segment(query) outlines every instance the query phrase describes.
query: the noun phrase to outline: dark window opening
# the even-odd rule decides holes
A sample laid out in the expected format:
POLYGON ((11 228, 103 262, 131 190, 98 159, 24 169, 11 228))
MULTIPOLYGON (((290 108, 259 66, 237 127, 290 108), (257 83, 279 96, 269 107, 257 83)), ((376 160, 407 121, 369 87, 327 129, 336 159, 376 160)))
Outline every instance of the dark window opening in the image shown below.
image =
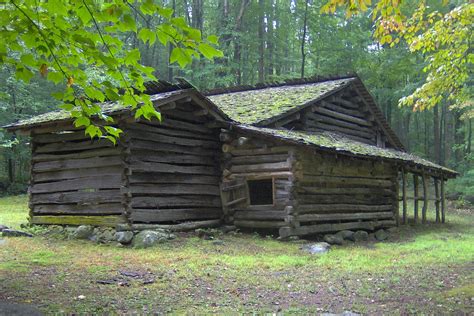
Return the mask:
POLYGON ((248 187, 249 191, 250 205, 273 205, 273 183, 272 179, 266 179, 262 180, 248 180, 248 187))

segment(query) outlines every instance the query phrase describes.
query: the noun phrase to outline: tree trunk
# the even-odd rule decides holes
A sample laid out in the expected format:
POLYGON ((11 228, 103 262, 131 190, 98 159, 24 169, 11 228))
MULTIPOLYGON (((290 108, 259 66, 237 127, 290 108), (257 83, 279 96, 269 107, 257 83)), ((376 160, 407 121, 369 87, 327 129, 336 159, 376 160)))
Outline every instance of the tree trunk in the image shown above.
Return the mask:
POLYGON ((235 27, 235 33, 233 41, 234 41, 234 63, 236 66, 236 81, 238 85, 242 84, 242 73, 241 56, 241 52, 242 46, 241 41, 242 23, 244 14, 246 10, 250 3, 250 0, 242 0, 240 5, 240 9, 238 14, 236 18, 235 27))
POLYGON ((258 76, 259 74, 258 81, 260 82, 264 82, 265 80, 264 66, 265 46, 265 40, 264 36, 265 28, 265 2, 264 0, 260 0, 258 1, 259 7, 259 24, 258 28, 259 48, 259 65, 258 76))
POLYGON ((440 163, 441 158, 440 155, 440 124, 439 111, 439 107, 437 104, 434 108, 433 125, 433 137, 434 144, 433 142, 434 154, 434 158, 435 162, 440 163))
POLYGON ((306 57, 305 46, 307 30, 307 22, 308 4, 309 0, 305 0, 305 6, 303 22, 303 30, 301 42, 301 54, 302 58, 301 71, 301 78, 304 78, 305 74, 305 63, 306 57))

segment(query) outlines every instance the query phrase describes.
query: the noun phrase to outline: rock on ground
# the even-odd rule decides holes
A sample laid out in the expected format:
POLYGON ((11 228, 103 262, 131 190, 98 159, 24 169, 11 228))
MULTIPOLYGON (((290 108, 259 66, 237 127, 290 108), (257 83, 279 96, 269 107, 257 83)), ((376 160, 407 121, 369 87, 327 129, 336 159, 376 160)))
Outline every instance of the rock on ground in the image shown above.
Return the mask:
POLYGON ((5 229, 9 229, 9 227, 4 225, 1 225, 0 223, 0 232, 1 232, 5 229))
POLYGON ((369 236, 369 234, 365 231, 356 231, 353 235, 353 241, 357 242, 362 241, 367 241, 369 236))
POLYGON ((77 239, 88 239, 93 235, 94 231, 94 227, 89 225, 80 225, 82 226, 78 226, 71 235, 72 238, 77 239))
POLYGON ((375 232, 375 237, 378 241, 382 241, 386 240, 389 236, 389 234, 384 229, 380 229, 375 232))
POLYGON ((2 236, 5 237, 33 237, 33 235, 29 233, 21 231, 10 229, 3 229, 2 232, 2 236))
POLYGON ((145 230, 138 233, 133 239, 132 243, 134 248, 146 248, 151 247, 157 244, 166 242, 168 240, 174 237, 168 232, 164 230, 159 230, 153 231, 149 230, 145 230))
POLYGON ((332 245, 342 245, 344 240, 342 236, 335 234, 336 235, 326 234, 328 235, 324 235, 324 238, 323 236, 324 241, 332 245))
POLYGON ((325 242, 320 242, 312 244, 306 245, 305 245, 301 248, 302 250, 311 254, 320 254, 328 252, 331 246, 329 243, 325 242))
POLYGON ((115 233, 115 240, 120 243, 123 244, 130 244, 134 236, 134 233, 131 231, 120 231, 115 233))
POLYGON ((353 238, 354 232, 349 230, 344 230, 337 232, 335 235, 342 237, 345 240, 353 240, 353 238))

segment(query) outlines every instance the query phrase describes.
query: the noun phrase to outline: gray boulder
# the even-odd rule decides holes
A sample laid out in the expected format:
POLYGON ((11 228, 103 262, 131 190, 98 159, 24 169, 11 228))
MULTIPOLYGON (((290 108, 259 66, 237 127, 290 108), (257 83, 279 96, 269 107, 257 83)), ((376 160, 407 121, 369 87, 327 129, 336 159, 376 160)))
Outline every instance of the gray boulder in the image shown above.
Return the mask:
POLYGON ((94 232, 94 227, 89 225, 80 225, 82 226, 78 226, 71 235, 71 238, 76 239, 90 239, 92 236, 94 232))
POLYGON ((8 229, 10 228, 4 225, 1 225, 0 223, 0 231, 1 233, 4 229, 8 229))
POLYGON ((315 244, 304 245, 301 249, 304 251, 310 254, 320 254, 328 252, 331 246, 329 243, 325 242, 324 242, 313 243, 315 244))
POLYGON ((324 238, 324 241, 332 245, 342 245, 344 240, 340 235, 334 234, 336 235, 326 234, 328 235, 324 235, 323 240, 324 238))
POLYGON ((338 232, 334 235, 340 236, 342 239, 347 240, 353 240, 353 238, 354 232, 349 230, 343 230, 338 232))
POLYGON ((111 228, 95 228, 93 234, 90 238, 92 241, 100 243, 108 243, 116 240, 115 236, 115 232, 116 231, 111 228))
POLYGON ((366 231, 362 231, 360 230, 361 231, 356 231, 353 235, 353 241, 358 242, 363 241, 367 241, 369 237, 369 235, 366 231))
POLYGON ((33 237, 33 235, 29 233, 21 231, 10 229, 3 229, 2 232, 2 236, 5 237, 33 237))
POLYGON ((120 231, 115 233, 115 240, 120 243, 123 244, 130 244, 134 236, 134 233, 131 231, 120 231))
POLYGON ((151 247, 157 244, 166 242, 168 240, 173 238, 173 235, 166 231, 162 230, 150 231, 152 230, 145 230, 138 233, 133 239, 132 244, 134 248, 146 248, 151 247))
POLYGON ((382 241, 386 240, 389 236, 389 234, 384 229, 380 229, 375 232, 375 236, 376 240, 381 241, 382 241))

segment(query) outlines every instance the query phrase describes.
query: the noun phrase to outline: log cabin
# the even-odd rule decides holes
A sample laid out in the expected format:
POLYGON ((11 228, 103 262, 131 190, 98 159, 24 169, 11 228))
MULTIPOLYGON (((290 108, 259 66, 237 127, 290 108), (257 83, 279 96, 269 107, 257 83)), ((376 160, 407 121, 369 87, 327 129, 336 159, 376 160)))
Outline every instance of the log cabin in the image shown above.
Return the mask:
POLYGON ((30 134, 32 151, 30 191, 30 222, 37 224, 84 224, 114 226, 124 229, 143 229, 157 227, 174 227, 188 223, 189 228, 212 226, 222 223, 232 224, 240 228, 275 230, 282 237, 308 235, 350 229, 372 230, 408 223, 408 172, 413 175, 415 208, 414 221, 419 222, 418 203, 423 200, 421 221, 425 222, 429 202, 428 185, 431 179, 435 188, 436 221, 445 222, 444 182, 456 176, 456 172, 406 152, 401 142, 391 128, 360 79, 355 74, 341 77, 323 78, 316 77, 255 86, 224 88, 202 93, 183 80, 176 84, 162 82, 150 83, 148 91, 156 107, 162 114, 162 121, 133 120, 132 110, 109 103, 102 105, 105 112, 114 117, 116 126, 123 130, 124 134, 115 146, 107 140, 89 140, 82 130, 75 128, 67 113, 59 111, 42 115, 6 126, 9 131, 30 134), (424 186, 420 195, 419 178, 424 186), (402 200, 402 212, 398 210, 402 200))

